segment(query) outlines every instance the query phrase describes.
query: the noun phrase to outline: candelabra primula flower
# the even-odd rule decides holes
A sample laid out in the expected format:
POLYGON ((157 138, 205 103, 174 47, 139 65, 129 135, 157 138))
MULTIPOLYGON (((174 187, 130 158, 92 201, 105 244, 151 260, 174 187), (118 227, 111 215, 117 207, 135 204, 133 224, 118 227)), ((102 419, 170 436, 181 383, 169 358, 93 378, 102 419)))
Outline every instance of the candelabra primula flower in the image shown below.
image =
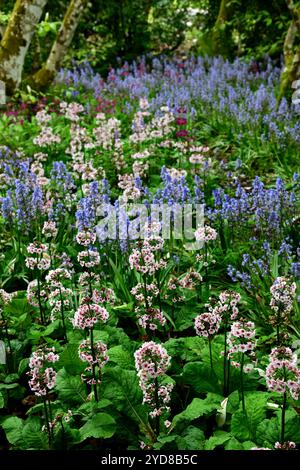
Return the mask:
POLYGON ((275 392, 282 393, 290 392, 291 397, 295 400, 297 400, 300 394, 300 370, 297 365, 297 356, 290 348, 284 347, 277 347, 272 350, 269 358, 270 362, 266 370, 266 381, 268 389, 275 392))
POLYGON ((214 336, 219 330, 222 321, 221 316, 213 312, 206 312, 199 315, 195 318, 195 329, 198 336, 200 336, 210 338, 214 336))
POLYGON ((30 376, 29 385, 32 391, 38 396, 46 396, 49 390, 53 389, 56 383, 56 378, 57 374, 55 370, 49 365, 59 361, 59 355, 55 353, 55 349, 53 348, 43 347, 45 348, 40 348, 33 352, 30 358, 29 363, 30 372, 26 373, 30 376))
POLYGON ((170 365, 171 358, 165 349, 159 344, 151 341, 143 344, 135 353, 135 365, 138 372, 139 383, 143 393, 143 402, 151 408, 150 415, 153 418, 157 416, 161 416, 164 412, 168 412, 169 408, 168 404, 171 398, 170 394, 173 388, 173 383, 162 384, 161 381, 170 365))
POLYGON ((82 380, 87 382, 88 384, 93 385, 97 383, 101 383, 101 373, 103 368, 108 361, 109 357, 107 353, 107 347, 105 343, 99 340, 94 343, 92 350, 90 338, 81 342, 78 350, 79 356, 81 360, 88 363, 88 365, 85 370, 85 373, 81 375, 82 380), (96 366, 99 369, 98 372, 99 377, 96 380, 93 375, 93 370, 96 366))
POLYGON ((74 327, 80 329, 89 329, 93 328, 95 324, 99 321, 105 322, 109 319, 109 314, 107 310, 103 307, 97 304, 96 304, 89 301, 84 303, 79 307, 75 313, 74 318, 72 322, 74 327))

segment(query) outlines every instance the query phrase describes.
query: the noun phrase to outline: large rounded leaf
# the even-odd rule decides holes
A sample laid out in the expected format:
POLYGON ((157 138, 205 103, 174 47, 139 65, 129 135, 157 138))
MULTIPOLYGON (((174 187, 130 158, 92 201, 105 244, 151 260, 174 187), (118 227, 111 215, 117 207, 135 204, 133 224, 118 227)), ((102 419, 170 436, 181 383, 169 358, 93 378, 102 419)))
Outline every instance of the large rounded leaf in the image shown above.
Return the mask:
POLYGON ((100 438, 108 438, 112 437, 115 432, 116 426, 115 420, 109 414, 105 413, 98 413, 93 416, 90 420, 86 422, 80 430, 80 434, 82 441, 89 437, 100 438))

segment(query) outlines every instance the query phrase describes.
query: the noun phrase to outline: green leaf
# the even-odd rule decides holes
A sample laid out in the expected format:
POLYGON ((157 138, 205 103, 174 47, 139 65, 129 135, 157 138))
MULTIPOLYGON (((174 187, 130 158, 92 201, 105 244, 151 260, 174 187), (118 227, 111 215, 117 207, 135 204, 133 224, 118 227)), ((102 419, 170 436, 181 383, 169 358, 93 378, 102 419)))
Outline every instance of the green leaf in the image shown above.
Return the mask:
POLYGON ((85 362, 81 361, 78 355, 78 344, 70 343, 65 347, 64 351, 60 354, 60 358, 58 364, 57 363, 58 368, 64 367, 67 373, 71 375, 77 375, 81 374, 86 366, 85 362))
POLYGON ((226 412, 232 414, 236 411, 238 410, 240 402, 239 396, 239 392, 238 391, 234 391, 229 395, 227 405, 226 412))
POLYGON ((103 398, 106 398, 110 400, 118 411, 121 412, 138 424, 143 432, 153 437, 153 433, 148 423, 148 417, 146 407, 142 405, 142 395, 136 371, 123 369, 119 366, 109 369, 108 368, 103 378, 102 388, 103 398))
POLYGON ((176 331, 182 331, 192 326, 194 320, 196 315, 194 309, 189 305, 184 305, 180 310, 176 309, 175 319, 176 331))
POLYGON ((243 441, 242 447, 243 445, 243 450, 250 450, 254 447, 257 447, 257 444, 251 441, 245 441, 244 443, 243 441))
POLYGON ((243 444, 238 441, 235 437, 232 437, 230 440, 225 443, 225 449, 228 450, 244 450, 243 444))
POLYGON ((14 384, 15 386, 15 382, 17 382, 19 378, 18 374, 14 373, 7 375, 6 376, 4 380, 4 383, 7 384, 14 384))
POLYGON ((30 310, 30 307, 27 301, 27 298, 13 298, 11 302, 5 307, 5 311, 10 313, 11 316, 19 316, 30 310))
POLYGON ((0 383, 0 390, 9 390, 17 388, 20 385, 17 383, 6 384, 2 383, 1 385, 0 383))
POLYGON ((98 410, 109 407, 113 403, 109 400, 105 399, 102 399, 98 402, 88 401, 80 406, 77 411, 85 415, 90 415, 92 411, 93 412, 97 412, 95 411, 98 410))
POLYGON ((248 424, 247 418, 245 414, 242 410, 238 410, 232 415, 231 424, 231 432, 233 436, 241 440, 241 441, 245 441, 251 439, 251 433, 248 424))
POLYGON ((177 437, 176 441, 178 446, 178 450, 203 450, 204 448, 205 437, 204 432, 200 429, 194 426, 189 426, 183 433, 182 435, 177 437))
POLYGON ((116 428, 116 424, 115 420, 111 416, 106 413, 97 413, 89 420, 85 423, 83 427, 80 428, 80 436, 82 440, 84 440, 90 437, 99 438, 108 438, 112 437, 115 432, 116 428))
POLYGON ((231 434, 224 431, 216 431, 213 436, 208 439, 205 443, 205 450, 212 450, 219 446, 221 446, 231 439, 231 434))
POLYGON ((172 426, 176 427, 175 426, 184 421, 188 421, 189 422, 199 418, 205 415, 210 415, 217 410, 220 405, 222 398, 218 395, 212 394, 208 394, 207 399, 194 398, 184 411, 177 415, 173 419, 172 426))
POLYGON ((257 441, 258 445, 264 447, 270 446, 274 449, 274 443, 280 440, 280 428, 278 424, 278 419, 275 417, 271 419, 266 419, 261 422, 258 426, 256 431, 257 441))
POLYGON ((234 437, 241 441, 251 440, 256 441, 256 431, 259 424, 265 419, 266 415, 266 408, 267 398, 269 395, 268 393, 258 392, 245 393, 245 403, 246 415, 242 409, 237 410, 232 416, 231 425, 231 432, 234 437))
MULTIPOLYGON (((298 445, 300 442, 300 417, 294 409, 289 409, 286 411, 285 422, 285 440, 288 441, 293 441, 297 443, 298 445)), ((278 419, 279 421, 279 416, 278 419)))
POLYGON ((42 332, 41 336, 49 336, 61 327, 61 322, 60 320, 56 320, 52 322, 45 328, 46 329, 42 332))
POLYGON ((0 409, 4 408, 5 406, 5 401, 4 397, 2 393, 0 393, 0 409))
POLYGON ((182 359, 186 361, 191 361, 199 359, 201 356, 205 343, 204 339, 198 336, 193 337, 177 338, 172 338, 165 342, 164 346, 172 357, 178 356, 182 359))
POLYGON ((177 437, 176 433, 175 435, 165 436, 159 436, 157 441, 153 446, 154 449, 157 450, 162 450, 160 449, 168 450, 168 451, 176 449, 176 445, 174 448, 174 444, 177 438, 177 437))
POLYGON ((66 402, 72 404, 81 403, 86 400, 86 392, 85 387, 81 380, 79 376, 73 376, 68 374, 65 368, 64 368, 59 371, 57 375, 56 388, 58 392, 59 397, 62 402, 66 402))
MULTIPOLYGON (((261 446, 274 448, 275 442, 280 441, 281 433, 281 411, 276 411, 276 416, 271 419, 265 419, 258 425, 257 430, 257 443, 261 446)), ((300 444, 300 417, 294 409, 287 409, 285 417, 285 441, 293 441, 297 443, 295 444, 300 444)))
POLYGON ((121 272, 121 269, 118 267, 116 265, 112 260, 113 259, 109 258, 109 262, 113 270, 114 276, 114 280, 116 287, 120 289, 121 290, 123 295, 126 302, 130 303, 132 300, 124 277, 121 272))
POLYGON ((15 416, 13 416, 6 419, 2 422, 2 427, 5 431, 6 437, 10 444, 14 445, 15 446, 20 446, 22 443, 22 432, 24 425, 24 424, 23 420, 15 416))
POLYGON ((207 365, 200 362, 190 362, 184 366, 182 376, 182 382, 189 385, 193 386, 194 390, 198 393, 212 392, 221 394, 222 392, 221 387, 219 383, 216 375, 212 369, 207 365))
POLYGON ((109 361, 115 363, 119 366, 125 369, 134 369, 134 365, 133 354, 131 354, 126 350, 124 349, 122 345, 118 345, 113 347, 108 350, 109 361))
POLYGON ((20 362, 18 368, 18 375, 21 376, 24 372, 25 374, 26 369, 28 368, 29 360, 28 358, 23 358, 20 362))
POLYGON ((22 448, 28 450, 43 450, 48 449, 48 438, 46 432, 42 432, 41 428, 42 428, 41 422, 39 417, 30 417, 23 427, 22 436, 23 440, 22 444, 22 448))

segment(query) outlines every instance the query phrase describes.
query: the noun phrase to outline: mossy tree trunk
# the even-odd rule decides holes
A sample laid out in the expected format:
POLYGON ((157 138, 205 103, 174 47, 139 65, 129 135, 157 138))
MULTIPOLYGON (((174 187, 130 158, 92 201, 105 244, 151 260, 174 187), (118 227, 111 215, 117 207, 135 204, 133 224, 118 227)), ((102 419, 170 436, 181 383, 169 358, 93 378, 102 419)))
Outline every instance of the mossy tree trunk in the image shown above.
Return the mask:
POLYGON ((89 0, 71 0, 61 26, 52 47, 46 62, 43 66, 32 78, 32 83, 35 89, 41 90, 46 89, 53 80, 66 54, 71 43, 83 12, 89 0))
POLYGON ((285 38, 283 50, 284 56, 284 66, 281 75, 280 84, 279 101, 285 96, 290 96, 292 92, 292 82, 300 78, 300 45, 295 46, 295 42, 297 35, 300 36, 300 6, 296 7, 293 0, 287 0, 287 4, 292 16, 292 20, 289 27, 285 38))
POLYGON ((232 41, 226 24, 230 17, 231 11, 231 6, 232 0, 221 0, 219 10, 218 16, 212 30, 212 51, 214 55, 221 55, 226 56, 230 55, 230 50, 232 41))
POLYGON ((6 92, 12 95, 21 82, 22 74, 25 57, 37 24, 39 23, 44 8, 48 0, 17 0, 14 7, 10 20, 6 28, 0 44, 0 79, 6 84, 6 92))

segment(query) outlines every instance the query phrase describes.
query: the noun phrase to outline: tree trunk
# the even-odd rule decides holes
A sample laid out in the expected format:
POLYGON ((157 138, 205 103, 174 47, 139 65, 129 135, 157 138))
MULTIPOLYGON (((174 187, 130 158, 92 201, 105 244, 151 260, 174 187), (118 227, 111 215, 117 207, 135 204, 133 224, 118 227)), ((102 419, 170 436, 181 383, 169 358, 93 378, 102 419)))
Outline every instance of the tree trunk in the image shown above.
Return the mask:
POLYGON ((89 0, 71 0, 61 26, 54 42, 47 60, 43 67, 32 77, 32 83, 34 88, 40 90, 46 89, 52 82, 64 58, 73 39, 74 35, 82 14, 89 0))
POLYGON ((280 90, 278 100, 279 101, 285 96, 291 95, 292 91, 292 83, 300 77, 300 45, 298 45, 295 52, 295 40, 297 33, 300 34, 300 8, 295 6, 293 0, 287 0, 287 4, 293 18, 287 32, 283 47, 284 59, 284 67, 281 74, 280 85, 280 90))
POLYGON ((4 82, 6 86, 6 90, 8 94, 13 94, 15 90, 19 85, 21 81, 25 57, 37 24, 40 20, 44 8, 48 0, 17 0, 14 7, 12 15, 4 33, 0 46, 0 80, 4 82))
POLYGON ((226 32, 226 23, 230 16, 230 6, 231 0, 221 0, 218 16, 212 31, 212 50, 214 55, 219 55, 228 56, 230 52, 231 44, 231 39, 228 34, 228 29, 226 32))

